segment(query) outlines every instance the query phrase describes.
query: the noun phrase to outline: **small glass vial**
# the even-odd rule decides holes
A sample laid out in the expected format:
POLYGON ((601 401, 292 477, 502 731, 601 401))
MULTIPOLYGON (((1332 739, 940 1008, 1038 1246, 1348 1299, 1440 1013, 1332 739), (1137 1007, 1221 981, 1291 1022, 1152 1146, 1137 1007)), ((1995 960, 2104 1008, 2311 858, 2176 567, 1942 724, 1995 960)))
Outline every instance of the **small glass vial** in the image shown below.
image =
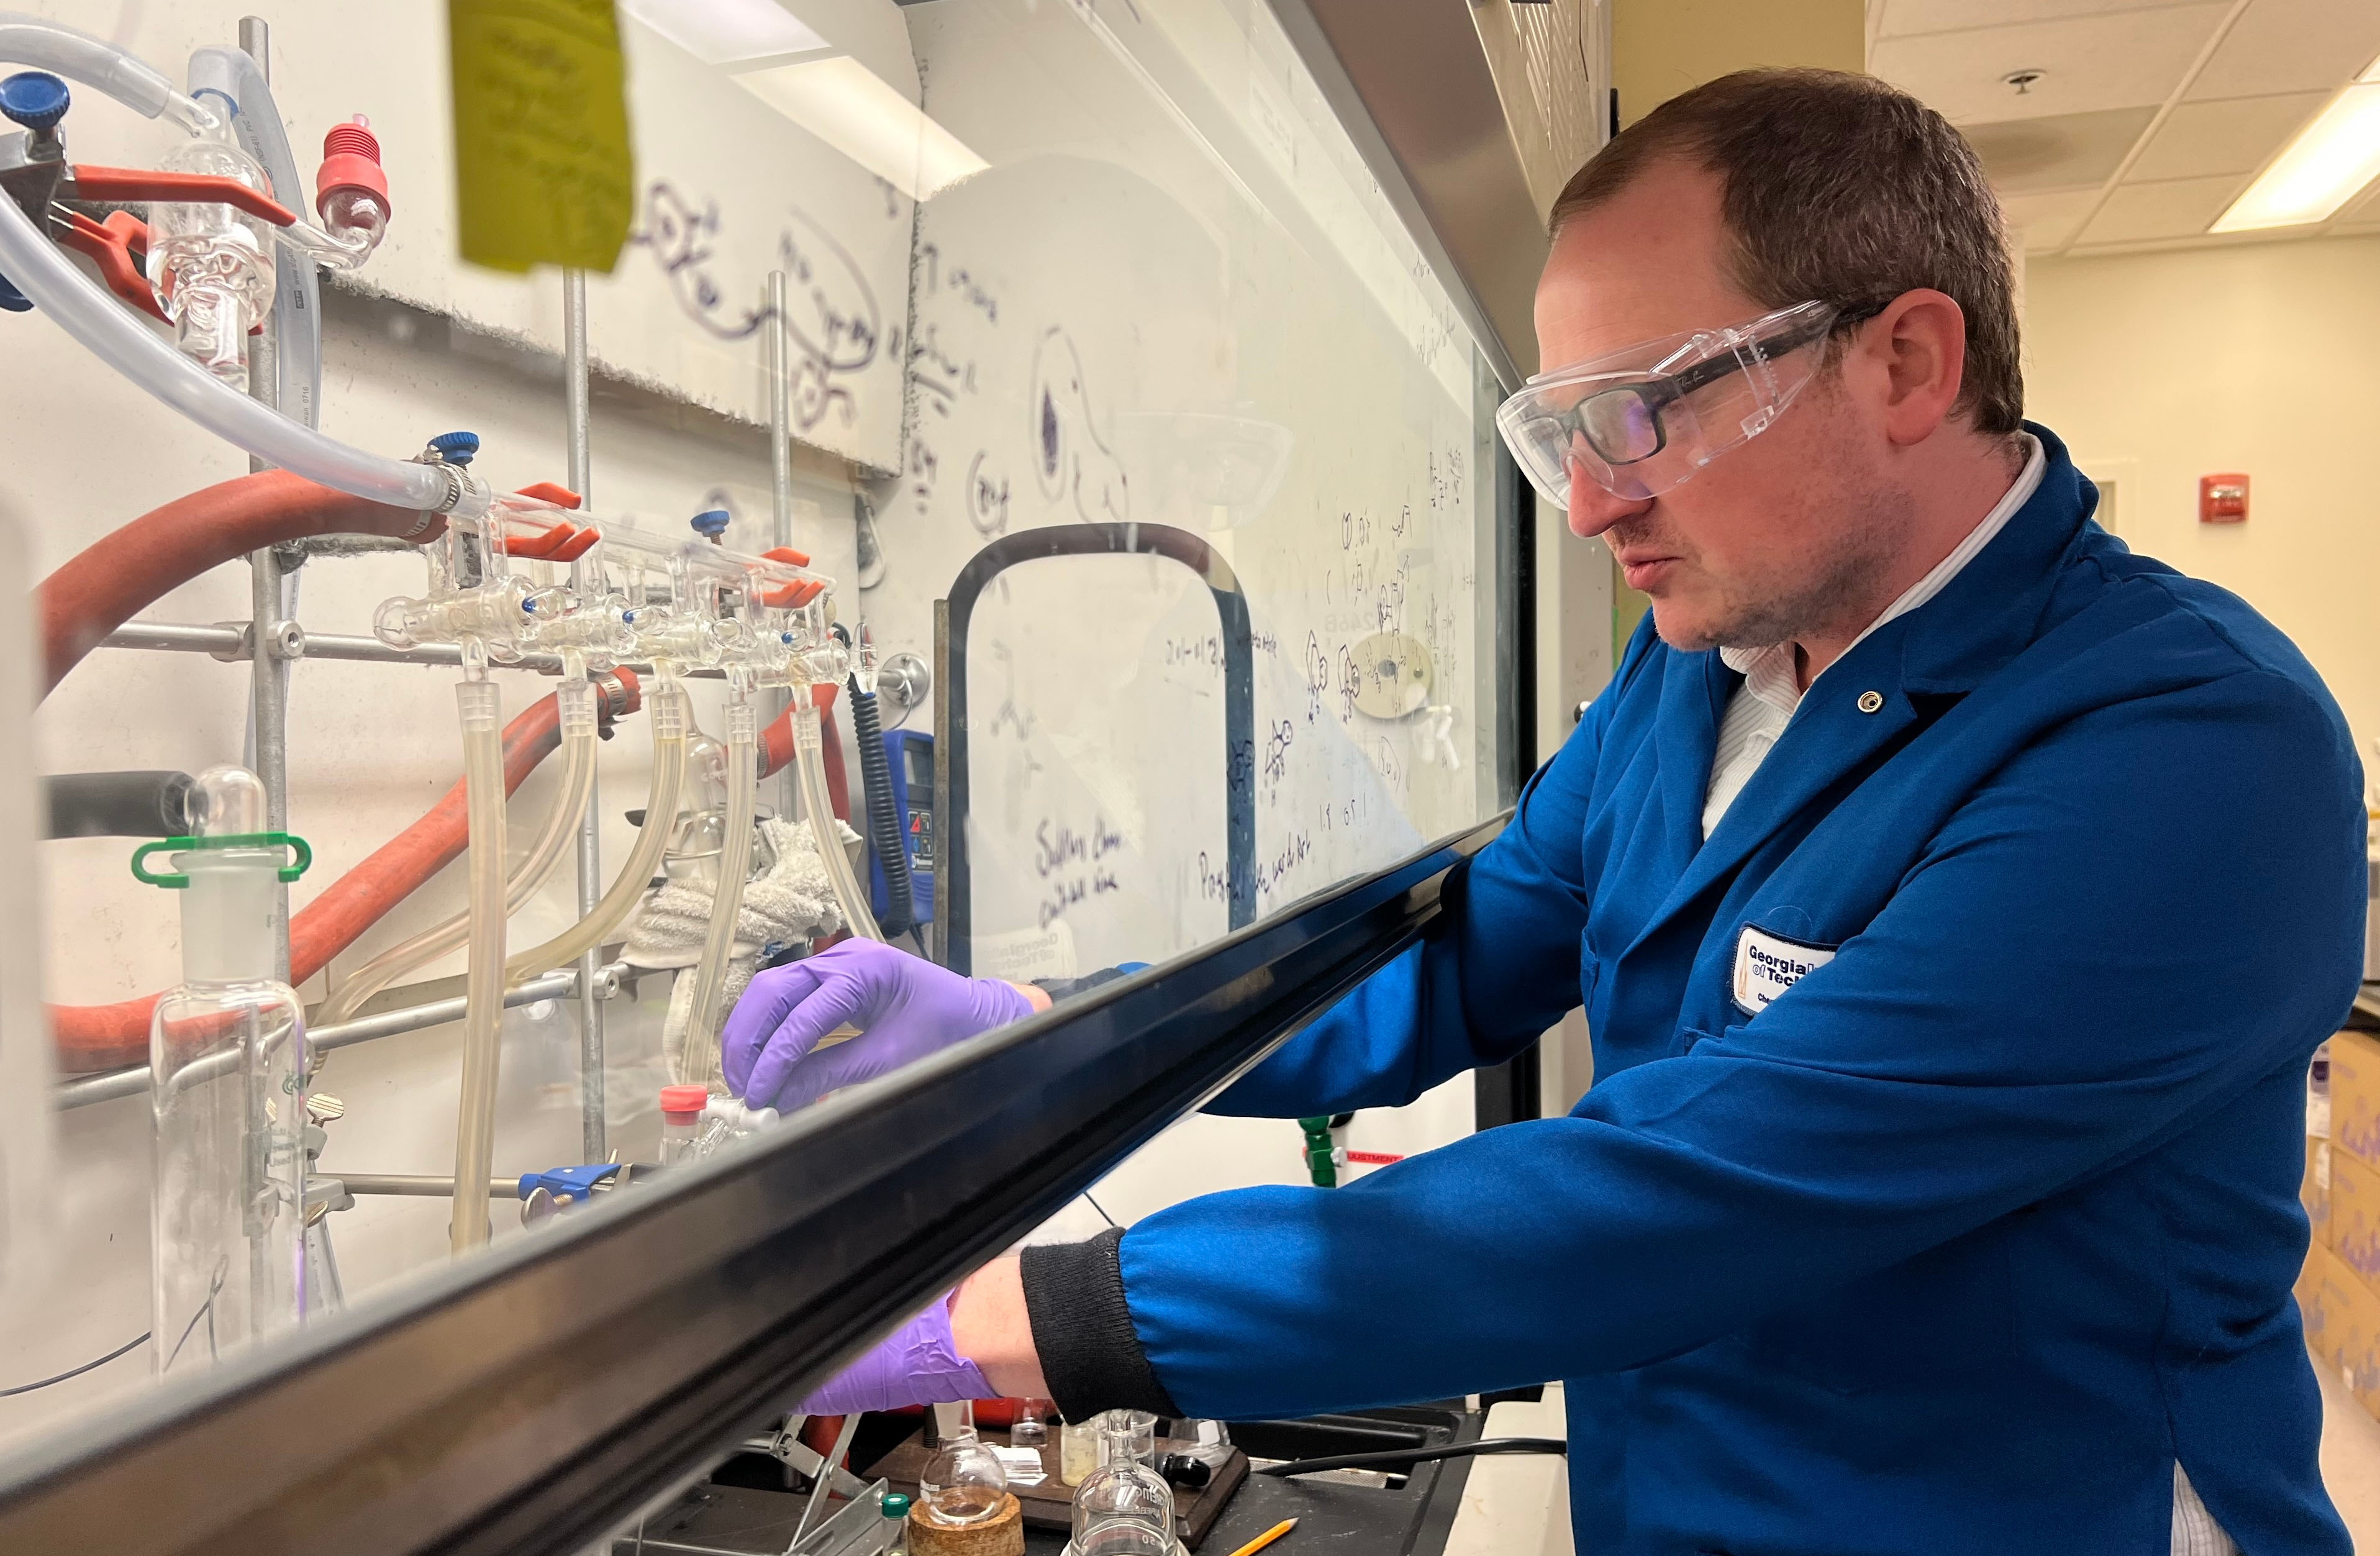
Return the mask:
POLYGON ((703 1109, 710 1097, 706 1087, 681 1085, 661 1088, 660 1101, 662 1122, 659 1156, 662 1166, 672 1166, 692 1156, 702 1118, 703 1109))
POLYGON ((1064 1484, 1079 1487, 1099 1466, 1099 1433, 1101 1417, 1096 1416, 1089 1421, 1079 1423, 1062 1423, 1060 1434, 1060 1478, 1064 1484))
POLYGON ((884 1543, 877 1548, 885 1556, 905 1556, 909 1549, 907 1535, 907 1521, 912 1501, 906 1494, 888 1493, 882 1499, 880 1505, 884 1543))
POLYGON ((1183 1451, 1184 1455, 1206 1464, 1212 1469, 1219 1469, 1229 1457, 1232 1448, 1227 1429, 1221 1421, 1203 1418, 1186 1418, 1178 1423, 1176 1434, 1189 1443, 1183 1451))
POLYGON ((1048 1419, 1054 1410, 1053 1403, 1044 1398, 1025 1398, 1014 1401, 1015 1414, 1010 1435, 1011 1445, 1038 1447, 1049 1441, 1048 1419))
POLYGON ((1074 1501, 1069 1556, 1172 1556, 1177 1550, 1172 1493, 1166 1481, 1136 1456, 1140 1428, 1135 1417, 1148 1416, 1151 1429, 1154 1418, 1146 1413, 1115 1411, 1101 1416, 1100 1464, 1077 1488, 1074 1501))

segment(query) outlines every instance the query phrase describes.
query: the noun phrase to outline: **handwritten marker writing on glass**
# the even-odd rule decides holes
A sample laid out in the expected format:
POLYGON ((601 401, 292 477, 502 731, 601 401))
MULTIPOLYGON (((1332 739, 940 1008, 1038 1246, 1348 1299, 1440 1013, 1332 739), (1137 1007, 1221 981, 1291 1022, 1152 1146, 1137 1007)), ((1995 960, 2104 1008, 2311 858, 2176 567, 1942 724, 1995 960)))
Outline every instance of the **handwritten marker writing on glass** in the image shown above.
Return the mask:
POLYGON ((1291 1518, 1277 1525, 1232 1552, 1231 1556, 1253 1556, 1293 1530, 1298 1522, 1297 1518, 1291 1518))

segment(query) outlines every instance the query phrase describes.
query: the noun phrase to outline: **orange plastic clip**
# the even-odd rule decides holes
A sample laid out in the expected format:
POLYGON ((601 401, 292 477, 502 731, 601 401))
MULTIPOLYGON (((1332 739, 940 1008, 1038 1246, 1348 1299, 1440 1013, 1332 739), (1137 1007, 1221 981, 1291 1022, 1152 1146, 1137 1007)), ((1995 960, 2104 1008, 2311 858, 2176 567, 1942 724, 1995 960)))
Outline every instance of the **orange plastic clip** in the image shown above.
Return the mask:
POLYGON ((560 563, 575 562, 599 542, 601 537, 599 530, 591 527, 581 527, 576 535, 558 547, 547 559, 560 563))
POLYGON ((551 504, 555 506, 569 509, 577 509, 584 502, 580 494, 552 481, 540 481, 516 490, 516 494, 551 504))
POLYGON ((806 567, 811 564, 811 556, 790 546, 779 546, 771 549, 762 553, 763 559, 806 567))
POLYGON ((578 527, 565 521, 552 526, 538 535, 525 539, 506 536, 501 549, 507 556, 538 560, 554 560, 558 552, 582 532, 578 527))
POLYGON ((145 225, 127 212, 112 213, 103 224, 82 213, 64 211, 67 222, 58 239, 93 261, 111 293, 161 322, 167 318, 131 256, 146 252, 148 235, 145 225))
POLYGON ((76 164, 71 170, 72 189, 60 191, 72 199, 106 203, 152 202, 227 204, 276 226, 290 226, 297 219, 292 212, 269 196, 234 178, 214 175, 76 164))

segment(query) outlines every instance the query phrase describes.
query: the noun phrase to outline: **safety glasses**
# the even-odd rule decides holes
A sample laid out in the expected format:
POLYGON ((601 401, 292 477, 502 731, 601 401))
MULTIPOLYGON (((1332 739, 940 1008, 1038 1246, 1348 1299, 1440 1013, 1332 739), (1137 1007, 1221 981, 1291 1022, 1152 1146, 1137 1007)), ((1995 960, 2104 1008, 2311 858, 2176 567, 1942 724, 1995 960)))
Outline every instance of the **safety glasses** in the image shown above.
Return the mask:
POLYGON ((1821 358, 1817 347, 1839 324, 1860 322, 1881 311, 1881 305, 1849 310, 1815 301, 1797 304, 1731 327, 1670 336, 1533 377, 1498 409, 1498 430, 1539 493, 1556 507, 1567 508, 1572 467, 1623 500, 1644 499, 1684 482, 1712 459, 1765 431, 1807 382, 1821 358))

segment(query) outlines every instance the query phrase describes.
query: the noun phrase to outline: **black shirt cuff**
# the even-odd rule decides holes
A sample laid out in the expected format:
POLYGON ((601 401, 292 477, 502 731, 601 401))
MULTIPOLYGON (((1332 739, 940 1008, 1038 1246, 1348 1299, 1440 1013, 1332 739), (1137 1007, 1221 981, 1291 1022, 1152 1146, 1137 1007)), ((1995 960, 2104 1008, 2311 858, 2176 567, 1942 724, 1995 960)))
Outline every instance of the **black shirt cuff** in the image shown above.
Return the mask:
POLYGON ((1081 1423, 1102 1411, 1116 1408, 1147 1410, 1170 1418, 1183 1414, 1156 1378, 1140 1343, 1126 1300, 1120 1268, 1121 1229, 1111 1229, 1084 1243, 1026 1246, 1020 1255, 1020 1271, 1031 1332, 1051 1398, 1067 1422, 1081 1423))

